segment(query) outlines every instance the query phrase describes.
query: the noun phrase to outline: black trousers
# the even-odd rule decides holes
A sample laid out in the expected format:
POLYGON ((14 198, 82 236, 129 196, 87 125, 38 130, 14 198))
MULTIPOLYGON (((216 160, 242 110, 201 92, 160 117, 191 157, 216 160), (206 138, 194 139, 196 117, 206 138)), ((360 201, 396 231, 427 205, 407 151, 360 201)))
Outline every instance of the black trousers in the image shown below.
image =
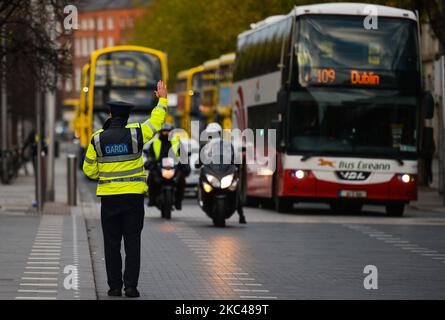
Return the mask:
POLYGON ((101 218, 104 241, 105 257, 108 284, 111 289, 121 289, 124 284, 126 289, 128 287, 137 287, 139 277, 140 269, 141 233, 144 222, 144 195, 134 194, 127 194, 123 195, 101 196, 101 218), (122 268, 121 245, 122 238, 124 239, 125 257, 125 272, 122 280, 122 268))

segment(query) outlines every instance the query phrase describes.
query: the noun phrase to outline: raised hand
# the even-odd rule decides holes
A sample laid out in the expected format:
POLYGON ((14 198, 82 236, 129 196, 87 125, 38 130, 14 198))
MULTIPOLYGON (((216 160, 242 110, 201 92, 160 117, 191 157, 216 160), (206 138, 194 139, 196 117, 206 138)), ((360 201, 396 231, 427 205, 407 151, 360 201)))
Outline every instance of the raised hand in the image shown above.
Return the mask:
POLYGON ((167 98, 167 90, 166 86, 161 79, 157 84, 157 90, 155 91, 156 97, 161 98, 167 98))

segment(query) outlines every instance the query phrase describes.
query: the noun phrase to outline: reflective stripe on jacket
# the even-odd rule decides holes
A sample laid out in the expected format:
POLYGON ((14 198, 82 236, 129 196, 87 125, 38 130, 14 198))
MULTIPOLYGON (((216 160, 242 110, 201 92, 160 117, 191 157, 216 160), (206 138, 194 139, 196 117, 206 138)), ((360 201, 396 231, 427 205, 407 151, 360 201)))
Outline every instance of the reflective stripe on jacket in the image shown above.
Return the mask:
POLYGON ((160 130, 165 120, 168 102, 167 99, 160 98, 158 106, 154 108, 149 119, 141 124, 138 123, 128 124, 123 128, 111 128, 104 131, 103 129, 96 131, 93 135, 87 150, 83 167, 84 173, 91 179, 99 180, 96 195, 143 194, 147 191, 146 176, 143 164, 142 153, 142 147, 146 143, 160 130))
MULTIPOLYGON (((155 138, 152 143, 154 155, 156 160, 160 160, 161 151, 162 147, 162 142, 159 138, 155 138)), ((171 149, 174 153, 176 157, 179 157, 179 140, 175 139, 173 139, 170 141, 171 147, 171 149)))

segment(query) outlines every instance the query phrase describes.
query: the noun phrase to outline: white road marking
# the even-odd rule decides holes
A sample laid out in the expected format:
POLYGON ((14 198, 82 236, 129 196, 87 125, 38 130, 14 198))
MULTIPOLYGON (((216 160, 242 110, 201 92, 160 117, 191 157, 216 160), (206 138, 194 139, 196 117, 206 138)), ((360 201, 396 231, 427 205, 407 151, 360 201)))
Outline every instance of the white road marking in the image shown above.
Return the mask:
POLYGON ((240 296, 240 298, 245 299, 277 299, 277 297, 273 296, 240 296))
POLYGON ((45 280, 58 281, 58 278, 41 277, 23 277, 20 279, 25 280, 45 280))
POLYGON ((234 291, 239 292, 262 292, 266 293, 264 292, 269 292, 269 290, 263 290, 247 289, 234 289, 234 291))
POLYGON ((26 269, 35 269, 50 270, 56 270, 61 268, 59 267, 54 267, 38 266, 26 266, 26 269))
POLYGON ((18 285, 23 286, 35 286, 39 287, 37 286, 52 287, 56 287, 59 285, 56 283, 21 283, 18 285))
POLYGON ((40 289, 42 290, 32 289, 33 290, 29 289, 19 289, 18 292, 29 293, 57 293, 57 290, 48 290, 40 289))
POLYGON ((58 272, 42 271, 25 271, 24 274, 35 274, 52 275, 58 275, 58 272))
POLYGON ((57 300, 57 298, 55 297, 44 297, 40 296, 42 297, 15 297, 16 300, 57 300))

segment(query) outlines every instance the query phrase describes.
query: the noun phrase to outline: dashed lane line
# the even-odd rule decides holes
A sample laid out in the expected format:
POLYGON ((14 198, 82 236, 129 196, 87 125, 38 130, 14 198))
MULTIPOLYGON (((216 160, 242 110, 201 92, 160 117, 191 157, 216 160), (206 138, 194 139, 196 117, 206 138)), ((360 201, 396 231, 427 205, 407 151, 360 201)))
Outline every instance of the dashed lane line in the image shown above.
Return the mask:
POLYGON ((429 257, 435 260, 445 260, 445 254, 441 254, 437 251, 414 244, 409 241, 401 239, 390 234, 380 231, 378 231, 372 227, 366 226, 357 225, 343 224, 344 227, 352 230, 360 232, 370 237, 389 244, 397 248, 401 248, 402 250, 406 250, 424 257, 429 257))
MULTIPOLYGON (((177 223, 175 226, 177 230, 175 233, 180 240, 200 259, 208 266, 224 266, 225 268, 229 268, 234 272, 222 272, 218 273, 221 280, 228 281, 226 284, 232 287, 234 293, 248 292, 267 293, 270 291, 266 289, 254 289, 242 288, 246 286, 261 287, 264 285, 260 283, 255 283, 256 279, 252 277, 248 277, 249 273, 243 271, 237 264, 226 260, 230 258, 219 255, 215 256, 214 257, 211 244, 200 236, 197 232, 188 228, 184 223, 177 223), (178 228, 177 224, 182 225, 183 226, 178 228)), ((240 296, 241 299, 278 299, 274 296, 267 297, 261 296, 240 296)))

